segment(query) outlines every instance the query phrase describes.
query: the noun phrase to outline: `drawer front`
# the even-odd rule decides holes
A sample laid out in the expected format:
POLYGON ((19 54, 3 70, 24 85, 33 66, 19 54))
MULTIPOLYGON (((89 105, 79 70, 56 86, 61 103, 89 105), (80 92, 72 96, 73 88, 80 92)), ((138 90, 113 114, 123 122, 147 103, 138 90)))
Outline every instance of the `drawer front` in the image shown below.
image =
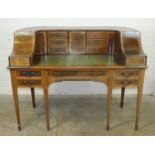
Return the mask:
POLYGON ((47 32, 48 40, 51 39, 67 39, 68 37, 68 32, 47 32))
POLYGON ((98 31, 96 32, 87 32, 87 38, 106 38, 107 37, 107 33, 105 32, 98 31))
POLYGON ((41 80, 18 80, 17 82, 18 86, 27 87, 41 87, 42 85, 42 84, 41 80))
POLYGON ((19 35, 15 37, 15 41, 18 42, 32 42, 34 40, 33 36, 29 35, 19 35))
POLYGON ((68 40, 66 39, 51 39, 53 40, 48 40, 48 45, 49 47, 58 46, 67 46, 68 44, 68 40))
POLYGON ((39 71, 26 71, 22 70, 24 71, 17 71, 17 76, 20 77, 41 77, 41 72, 39 71))
POLYGON ((67 54, 68 52, 68 48, 66 47, 49 47, 48 52, 48 54, 67 54))
POLYGON ((126 87, 129 86, 127 87, 137 86, 138 84, 138 79, 114 79, 114 81, 113 85, 117 87, 118 86, 122 87, 126 87))
POLYGON ((49 71, 49 76, 59 77, 76 76, 74 77, 83 76, 106 76, 107 72, 106 74, 106 71, 77 71, 71 70, 69 71, 65 70, 67 71, 63 70, 65 71, 49 71))
POLYGON ((86 41, 87 46, 104 46, 105 48, 106 44, 106 39, 87 39, 87 43, 86 41))
POLYGON ((131 56, 126 58, 128 59, 126 61, 127 65, 132 65, 130 66, 135 65, 145 65, 146 63, 146 57, 141 56, 143 57, 135 57, 131 56))
POLYGON ((86 49, 86 54, 101 54, 102 53, 103 54, 107 52, 106 47, 106 46, 97 47, 93 46, 88 46, 86 49))
POLYGON ((127 69, 129 70, 115 71, 114 74, 114 78, 138 78, 139 72, 138 70, 131 70, 127 69))

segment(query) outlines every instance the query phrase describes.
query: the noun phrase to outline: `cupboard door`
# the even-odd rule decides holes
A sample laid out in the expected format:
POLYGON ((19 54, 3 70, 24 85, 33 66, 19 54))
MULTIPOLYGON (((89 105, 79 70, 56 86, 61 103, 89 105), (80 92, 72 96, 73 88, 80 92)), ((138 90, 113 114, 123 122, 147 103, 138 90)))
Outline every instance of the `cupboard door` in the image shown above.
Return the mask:
POLYGON ((79 32, 70 32, 69 35, 69 50, 70 54, 85 54, 85 32, 81 31, 79 32))

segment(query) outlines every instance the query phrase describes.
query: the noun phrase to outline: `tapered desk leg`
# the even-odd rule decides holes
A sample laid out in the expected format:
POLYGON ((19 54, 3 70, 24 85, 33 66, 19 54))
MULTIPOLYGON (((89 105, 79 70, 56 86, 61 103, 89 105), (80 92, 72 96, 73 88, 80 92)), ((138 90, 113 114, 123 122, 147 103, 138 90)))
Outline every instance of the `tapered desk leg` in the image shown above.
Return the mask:
POLYGON ((31 92, 32 100, 32 104, 33 108, 36 108, 35 97, 35 92, 34 88, 31 88, 31 92))
POLYGON ((135 126, 135 130, 138 130, 139 126, 140 113, 140 109, 142 100, 142 96, 143 88, 141 85, 139 88, 138 86, 138 92, 137 99, 136 112, 136 119, 135 126))
POLYGON ((124 97, 125 91, 125 87, 122 87, 121 90, 121 99, 120 108, 123 108, 124 104, 124 97))
POLYGON ((20 114, 19 106, 18 95, 18 90, 15 78, 15 71, 11 71, 11 75, 12 87, 14 102, 15 110, 16 114, 17 124, 18 130, 21 131, 21 127, 20 114))
POLYGON ((48 98, 48 87, 47 87, 45 88, 44 89, 44 98, 45 110, 46 120, 47 130, 50 130, 49 115, 49 111, 48 98))
POLYGON ((112 98, 112 86, 110 86, 112 85, 108 86, 108 91, 107 96, 108 94, 107 99, 107 130, 110 130, 110 125, 111 115, 112 101, 111 102, 112 98))
POLYGON ((136 91, 138 91, 137 95, 137 99, 136 112, 136 119, 135 126, 135 130, 138 130, 139 126, 140 112, 141 105, 142 99, 143 90, 144 78, 145 71, 143 70, 140 71, 139 83, 138 90, 136 91))
POLYGON ((46 71, 42 71, 43 86, 44 96, 44 104, 45 110, 46 120, 47 130, 50 130, 49 113, 49 109, 48 96, 48 72, 46 71))

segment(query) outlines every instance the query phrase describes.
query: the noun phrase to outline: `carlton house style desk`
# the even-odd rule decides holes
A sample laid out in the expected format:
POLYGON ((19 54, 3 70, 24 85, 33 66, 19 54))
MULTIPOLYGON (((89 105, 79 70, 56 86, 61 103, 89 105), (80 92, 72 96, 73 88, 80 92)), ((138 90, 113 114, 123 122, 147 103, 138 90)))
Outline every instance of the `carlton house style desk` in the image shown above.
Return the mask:
POLYGON ((44 101, 47 129, 50 130, 49 108, 48 103, 48 88, 50 84, 57 81, 70 80, 88 80, 99 81, 105 83, 107 87, 107 122, 106 129, 110 130, 110 124, 112 103, 112 92, 113 88, 121 88, 121 102, 120 107, 123 107, 125 87, 133 87, 138 88, 136 109, 135 130, 137 130, 139 125, 140 109, 144 79, 144 74, 146 67, 146 60, 147 58, 142 49, 140 37, 140 32, 130 28, 114 27, 34 27, 30 28, 26 28, 16 31, 14 35, 14 45, 12 54, 9 57, 9 68, 11 75, 12 87, 16 114, 18 126, 18 130, 21 130, 20 110, 18 100, 18 87, 25 87, 31 89, 33 107, 35 108, 35 94, 34 90, 39 87, 43 89, 44 95, 44 101))

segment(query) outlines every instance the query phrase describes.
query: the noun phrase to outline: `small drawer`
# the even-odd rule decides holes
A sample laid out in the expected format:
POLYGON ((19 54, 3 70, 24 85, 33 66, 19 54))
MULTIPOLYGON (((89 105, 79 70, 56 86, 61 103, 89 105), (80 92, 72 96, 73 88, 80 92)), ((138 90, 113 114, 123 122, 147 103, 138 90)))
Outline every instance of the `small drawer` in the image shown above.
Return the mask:
POLYGON ((106 47, 107 46, 87 46, 86 50, 86 54, 102 54, 100 53, 105 54, 107 52, 106 47))
POLYGON ((48 35, 48 39, 67 39, 68 37, 68 32, 48 32, 47 35, 48 35))
POLYGON ((115 71, 114 74, 114 79, 115 77, 118 78, 138 78, 139 71, 137 70, 123 70, 121 71, 115 71))
POLYGON ((86 45, 89 46, 104 46, 105 48, 106 44, 106 39, 87 39, 86 45))
POLYGON ((15 37, 16 42, 32 42, 34 38, 32 37, 34 36, 28 35, 19 35, 15 37))
POLYGON ((40 77, 41 76, 41 72, 39 71, 18 71, 17 74, 18 77, 40 77))
POLYGON ((31 87, 31 86, 34 87, 36 86, 37 87, 41 86, 42 84, 41 80, 18 80, 17 82, 18 86, 31 87))
POLYGON ((48 54, 67 54, 68 52, 68 48, 66 47, 49 47, 48 52, 48 54))
POLYGON ((137 86, 138 84, 138 79, 131 79, 133 80, 129 79, 114 79, 114 86, 119 86, 123 87, 130 86, 137 86))
POLYGON ((68 40, 66 39, 51 39, 53 40, 48 40, 48 45, 49 47, 58 46, 67 46, 68 44, 68 40))
POLYGON ((105 32, 97 31, 93 31, 95 32, 87 32, 87 38, 95 38, 93 39, 98 38, 106 38, 107 37, 107 33, 105 32))

